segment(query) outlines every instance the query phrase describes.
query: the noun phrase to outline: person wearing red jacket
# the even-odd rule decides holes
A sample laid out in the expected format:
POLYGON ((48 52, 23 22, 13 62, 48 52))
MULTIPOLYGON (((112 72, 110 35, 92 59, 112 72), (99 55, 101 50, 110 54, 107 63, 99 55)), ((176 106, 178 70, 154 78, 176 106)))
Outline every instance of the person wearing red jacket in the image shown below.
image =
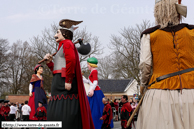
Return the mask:
POLYGON ((1 122, 4 121, 4 118, 3 113, 4 115, 2 108, 4 100, 2 99, 0 99, 0 129, 2 129, 1 126, 1 122))
POLYGON ((38 107, 34 116, 40 121, 43 121, 47 119, 47 111, 45 107, 43 106, 43 102, 42 101, 38 101, 38 107))
POLYGON ((1 111, 2 109, 4 119, 5 121, 9 121, 9 116, 8 116, 10 111, 10 107, 8 105, 9 100, 4 100, 4 106, 2 106, 1 111))
POLYGON ((111 129, 110 125, 111 123, 112 118, 113 118, 112 114, 112 110, 111 106, 108 102, 108 100, 105 96, 102 100, 103 104, 105 105, 103 111, 103 116, 99 118, 101 119, 99 120, 103 120, 103 123, 101 129, 111 129))
POLYGON ((128 97, 125 95, 124 94, 121 98, 121 100, 123 104, 122 108, 121 109, 121 123, 122 129, 131 129, 131 125, 128 127, 126 127, 128 119, 129 119, 132 113, 132 108, 129 102, 128 101, 128 97))
POLYGON ((76 28, 73 27, 73 25, 77 25, 83 21, 75 21, 64 19, 59 22, 60 26, 55 36, 54 36, 56 40, 59 44, 57 54, 55 55, 54 62, 52 62, 52 57, 49 53, 45 55, 44 59, 47 59, 47 65, 53 73, 53 77, 51 89, 51 97, 47 109, 47 121, 62 121, 62 129, 94 129, 94 125, 92 119, 89 104, 83 84, 78 53, 76 47, 72 42, 73 36, 73 32, 76 28))

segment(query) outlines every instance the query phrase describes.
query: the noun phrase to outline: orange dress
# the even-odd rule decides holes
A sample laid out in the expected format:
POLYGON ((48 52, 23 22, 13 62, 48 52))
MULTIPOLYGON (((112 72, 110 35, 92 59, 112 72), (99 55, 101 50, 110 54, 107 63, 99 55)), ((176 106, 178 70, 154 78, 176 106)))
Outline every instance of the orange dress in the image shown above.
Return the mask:
MULTIPOLYGON (((191 30, 186 27, 184 27, 184 28, 176 32, 174 38, 174 45, 173 42, 173 37, 171 32, 167 32, 163 30, 159 30, 159 29, 150 34, 150 41, 152 57, 153 73, 149 82, 149 84, 154 81, 156 80, 156 78, 167 74, 190 68, 194 68, 194 29, 191 30)), ((179 89, 194 89, 194 71, 190 72, 168 78, 154 84, 149 87, 149 89, 168 89, 172 90, 179 89)))

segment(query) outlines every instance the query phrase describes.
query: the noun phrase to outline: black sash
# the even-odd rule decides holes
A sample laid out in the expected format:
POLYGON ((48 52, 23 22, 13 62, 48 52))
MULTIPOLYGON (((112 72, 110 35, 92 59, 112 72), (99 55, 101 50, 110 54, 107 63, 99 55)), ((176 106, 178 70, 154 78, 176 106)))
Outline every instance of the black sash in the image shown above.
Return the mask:
POLYGON ((184 73, 191 72, 189 71, 194 71, 194 68, 191 68, 187 69, 176 72, 164 75, 157 78, 156 77, 156 81, 154 81, 148 85, 148 87, 157 82, 161 82, 160 81, 165 79, 171 77, 178 75, 180 75, 184 73))

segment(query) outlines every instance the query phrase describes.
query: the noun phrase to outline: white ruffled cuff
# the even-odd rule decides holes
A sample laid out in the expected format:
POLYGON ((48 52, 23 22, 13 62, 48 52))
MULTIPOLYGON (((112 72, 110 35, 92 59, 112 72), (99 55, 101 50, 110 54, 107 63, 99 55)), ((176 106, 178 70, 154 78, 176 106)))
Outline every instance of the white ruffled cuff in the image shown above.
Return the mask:
POLYGON ((29 87, 29 93, 32 93, 33 86, 30 82, 29 87))
POLYGON ((94 83, 90 83, 90 85, 89 92, 91 90, 95 90, 96 86, 97 86, 98 82, 96 79, 95 81, 92 82, 94 83))

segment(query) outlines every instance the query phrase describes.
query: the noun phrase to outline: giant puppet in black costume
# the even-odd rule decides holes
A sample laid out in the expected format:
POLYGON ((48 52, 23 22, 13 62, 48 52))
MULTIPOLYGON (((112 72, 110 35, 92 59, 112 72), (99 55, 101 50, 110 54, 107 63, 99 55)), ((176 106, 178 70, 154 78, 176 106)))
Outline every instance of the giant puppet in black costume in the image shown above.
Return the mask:
POLYGON ((59 44, 58 51, 54 58, 54 62, 52 62, 52 56, 49 54, 45 55, 44 59, 47 59, 47 65, 53 73, 53 77, 51 89, 51 98, 48 105, 47 112, 47 121, 62 121, 62 129, 94 129, 93 121, 92 120, 91 113, 88 101, 83 84, 78 53, 77 50, 72 42, 74 26, 72 25, 76 25, 82 22, 75 21, 69 20, 61 20, 59 23, 60 26, 55 36, 56 42, 60 43, 59 44))

